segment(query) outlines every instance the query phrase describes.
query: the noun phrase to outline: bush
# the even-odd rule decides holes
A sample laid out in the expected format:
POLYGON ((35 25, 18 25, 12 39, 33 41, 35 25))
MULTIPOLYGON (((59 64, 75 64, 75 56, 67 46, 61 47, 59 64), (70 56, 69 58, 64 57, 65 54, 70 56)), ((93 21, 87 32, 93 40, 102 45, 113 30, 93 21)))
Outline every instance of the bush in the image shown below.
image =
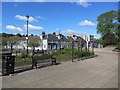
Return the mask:
POLYGON ((119 50, 120 50, 120 42, 118 42, 118 44, 116 48, 119 50))
MULTIPOLYGON (((67 59, 71 59, 72 57, 72 48, 66 48, 68 49, 59 50, 55 52, 52 53, 53 56, 57 58, 57 60, 61 60, 60 59, 62 60, 67 59)), ((92 52, 88 52, 88 50, 86 54, 86 51, 87 50, 82 50, 82 57, 90 55, 94 55, 93 54, 92 52)), ((77 58, 78 56, 78 50, 74 48, 74 58, 77 58)), ((79 50, 79 55, 81 55, 81 52, 79 50)))
POLYGON ((26 52, 22 52, 21 55, 22 59, 23 58, 27 57, 27 53, 26 52))
POLYGON ((26 66, 27 65, 31 65, 32 63, 32 59, 30 57, 22 58, 22 55, 18 56, 16 56, 15 59, 15 67, 26 66))

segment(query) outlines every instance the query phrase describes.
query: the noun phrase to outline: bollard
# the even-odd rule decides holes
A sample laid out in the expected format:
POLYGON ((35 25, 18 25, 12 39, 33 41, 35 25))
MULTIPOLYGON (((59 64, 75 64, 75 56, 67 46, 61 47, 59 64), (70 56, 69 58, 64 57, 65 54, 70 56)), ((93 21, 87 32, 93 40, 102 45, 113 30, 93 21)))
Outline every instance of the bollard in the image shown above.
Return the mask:
POLYGON ((20 54, 20 50, 19 48, 19 52, 20 54))
POLYGON ((72 61, 73 63, 74 57, 73 58, 74 50, 73 51, 74 47, 74 44, 73 46, 74 42, 73 40, 72 43, 72 61))
POLYGON ((79 46, 78 48, 78 62, 79 60, 79 46))
POLYGON ((79 40, 78 42, 78 62, 79 60, 79 40))
POLYGON ((94 58, 94 43, 92 41, 92 52, 94 58))
POLYGON ((87 46, 86 48, 86 56, 85 54, 87 60, 87 46))
POLYGON ((81 61, 82 59, 82 40, 81 42, 81 61))
POLYGON ((17 55, 17 50, 16 52, 16 57, 17 55))

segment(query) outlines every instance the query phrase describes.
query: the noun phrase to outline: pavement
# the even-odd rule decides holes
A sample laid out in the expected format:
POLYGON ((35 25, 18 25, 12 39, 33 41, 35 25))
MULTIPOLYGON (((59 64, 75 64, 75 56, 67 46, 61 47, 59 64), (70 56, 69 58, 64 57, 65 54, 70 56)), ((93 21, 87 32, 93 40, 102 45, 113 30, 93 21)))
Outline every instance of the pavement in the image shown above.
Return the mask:
POLYGON ((3 76, 2 79, 2 87, 5 88, 118 88, 118 54, 116 54, 112 53, 112 48, 105 48, 103 49, 95 49, 95 53, 99 56, 96 57, 80 61, 71 62, 71 60, 69 61, 61 62, 61 64, 57 65, 47 66, 49 67, 40 68, 37 70, 34 69, 19 73, 16 74, 12 76, 3 76))

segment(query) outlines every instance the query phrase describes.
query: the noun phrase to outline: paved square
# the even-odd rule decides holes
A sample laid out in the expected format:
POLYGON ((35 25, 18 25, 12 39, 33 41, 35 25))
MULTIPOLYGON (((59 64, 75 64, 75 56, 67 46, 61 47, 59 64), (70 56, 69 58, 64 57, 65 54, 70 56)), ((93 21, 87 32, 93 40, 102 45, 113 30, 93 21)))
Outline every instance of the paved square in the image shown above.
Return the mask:
POLYGON ((98 55, 97 57, 81 61, 77 61, 73 62, 69 61, 63 62, 61 64, 54 66, 56 65, 45 67, 46 68, 41 68, 37 70, 33 69, 35 70, 26 71, 13 76, 6 76, 2 78, 3 82, 2 81, 3 88, 118 88, 118 56, 117 54, 113 54, 111 50, 113 49, 106 48, 104 49, 95 49, 95 53, 98 55))

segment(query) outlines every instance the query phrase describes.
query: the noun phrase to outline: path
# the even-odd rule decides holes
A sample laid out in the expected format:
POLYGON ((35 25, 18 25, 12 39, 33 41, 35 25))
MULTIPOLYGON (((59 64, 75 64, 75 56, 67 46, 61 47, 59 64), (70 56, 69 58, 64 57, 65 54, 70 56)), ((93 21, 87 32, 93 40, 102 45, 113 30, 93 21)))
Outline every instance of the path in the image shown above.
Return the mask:
POLYGON ((98 54, 98 57, 93 58, 81 61, 71 62, 72 61, 61 62, 63 63, 56 66, 50 66, 36 70, 32 70, 20 73, 16 75, 12 76, 7 76, 3 77, 3 88, 117 88, 118 86, 118 56, 117 54, 113 54, 111 50, 113 50, 110 48, 107 48, 103 49, 95 49, 96 54, 98 54))

